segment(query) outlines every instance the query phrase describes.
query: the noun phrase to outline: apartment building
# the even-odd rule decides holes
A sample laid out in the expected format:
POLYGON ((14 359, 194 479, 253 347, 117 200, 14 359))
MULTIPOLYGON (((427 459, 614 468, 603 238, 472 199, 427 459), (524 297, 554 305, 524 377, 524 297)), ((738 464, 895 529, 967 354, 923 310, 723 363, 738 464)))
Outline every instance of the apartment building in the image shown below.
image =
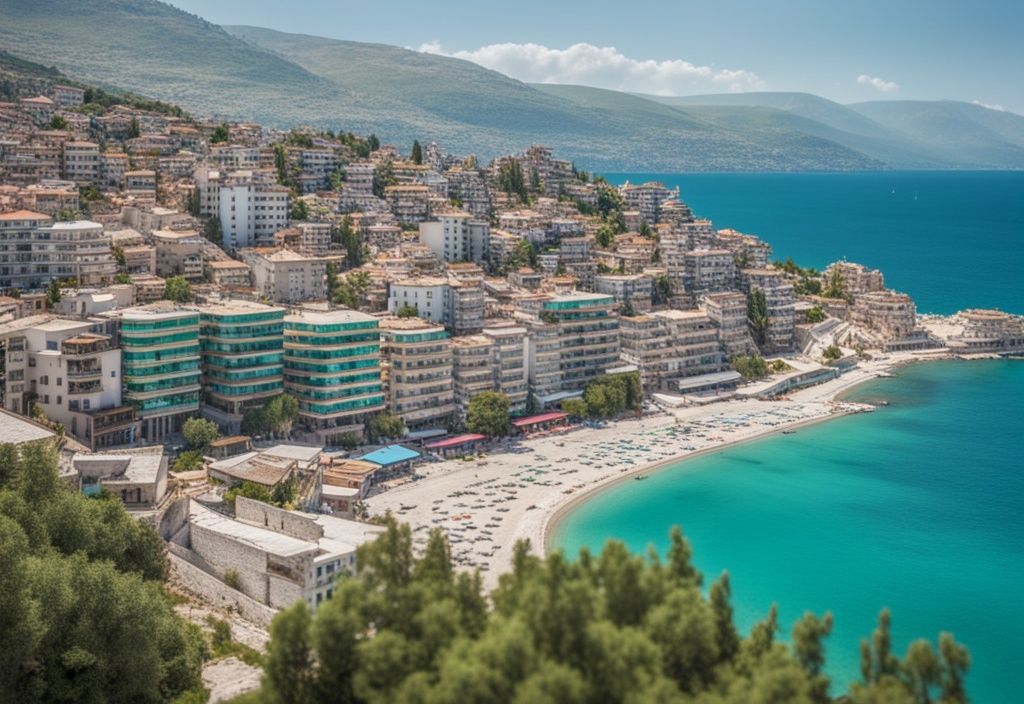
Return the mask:
POLYGON ((769 266, 772 250, 770 245, 754 235, 747 235, 731 229, 717 230, 717 244, 733 253, 734 259, 743 268, 765 268, 769 266))
POLYGON ((912 298, 907 294, 894 291, 871 291, 855 295, 853 308, 849 310, 850 320, 878 333, 887 340, 898 340, 909 336, 916 327, 916 307, 912 298))
POLYGON ((252 172, 235 172, 225 179, 220 188, 219 197, 219 211, 224 247, 234 250, 271 243, 274 233, 288 226, 289 208, 288 188, 255 179, 252 172))
POLYGON ((158 229, 151 233, 150 238, 156 250, 156 274, 164 278, 180 275, 192 282, 202 281, 204 275, 203 252, 205 240, 197 230, 172 230, 158 229))
POLYGON ((482 263, 487 259, 490 249, 489 233, 491 229, 486 221, 474 219, 468 212, 447 212, 439 215, 437 220, 419 223, 420 242, 427 246, 444 262, 456 262, 467 261, 482 263))
POLYGON ((702 297, 701 306, 704 311, 717 327, 722 347, 728 358, 737 355, 748 355, 756 352, 756 346, 751 336, 749 327, 746 296, 738 292, 707 293, 702 297))
POLYGON ((0 288, 15 288, 26 289, 40 287, 49 279, 49 272, 39 272, 33 253, 40 245, 38 231, 52 222, 52 218, 46 214, 25 210, 18 210, 0 213, 0 288))
POLYGON ((653 276, 641 273, 620 275, 610 274, 598 274, 595 278, 595 284, 594 289, 596 293, 611 295, 620 309, 637 313, 644 313, 650 311, 652 306, 653 286, 653 276))
POLYGON ((461 278, 451 276, 447 277, 415 277, 391 282, 388 300, 388 311, 396 315, 403 307, 408 306, 415 308, 419 317, 443 325, 456 335, 477 333, 482 329, 484 317, 484 297, 482 278, 461 278))
POLYGON ((162 442, 166 437, 181 430, 185 420, 198 414, 200 398, 200 316, 197 310, 184 308, 164 302, 124 310, 120 318, 120 339, 124 380, 124 400, 134 407, 141 424, 141 434, 148 443, 162 442))
POLYGON ((311 256, 321 256, 328 253, 331 243, 331 223, 322 222, 303 222, 293 225, 299 232, 299 249, 301 253, 311 256))
POLYGON ((619 319, 622 359, 638 367, 645 392, 675 391, 678 379, 715 373, 725 369, 726 363, 721 347, 718 328, 705 312, 671 309, 638 316, 624 316, 619 319))
POLYGON ((283 391, 283 342, 285 309, 252 302, 231 300, 200 307, 200 343, 203 392, 202 407, 203 414, 215 421, 229 433, 239 433, 244 412, 261 405, 283 391))
POLYGON ((614 298, 608 295, 574 292, 551 297, 541 305, 539 317, 543 322, 553 324, 557 330, 557 343, 559 354, 559 386, 561 391, 581 391, 587 383, 618 364, 619 350, 619 327, 614 298))
POLYGON ((458 411, 464 418, 468 412, 469 404, 473 397, 483 392, 498 390, 494 373, 494 345, 492 339, 481 334, 455 337, 452 341, 454 395, 458 411))
POLYGON ((123 152, 104 152, 100 155, 99 166, 99 177, 101 185, 121 189, 125 183, 125 176, 129 169, 129 159, 127 154, 123 152))
MULTIPOLYGON (((755 290, 764 292, 767 308, 767 320, 763 331, 764 339, 762 344, 764 351, 775 352, 783 352, 792 349, 794 338, 795 310, 795 297, 792 284, 786 280, 781 271, 774 269, 743 269, 740 273, 741 282, 748 296, 755 290)), ((752 329, 756 330, 755 321, 751 320, 752 329)))
POLYGON ((100 148, 98 144, 92 142, 76 141, 64 142, 62 164, 63 178, 72 181, 81 186, 87 186, 97 184, 101 182, 100 159, 100 148))
POLYGON ((482 335, 491 341, 492 349, 492 374, 495 384, 495 390, 502 392, 508 397, 510 404, 510 415, 515 416, 526 414, 529 385, 527 370, 526 347, 527 328, 516 325, 489 325, 483 329, 482 335))
POLYGON ((254 288, 272 301, 279 303, 297 303, 302 301, 323 300, 326 296, 326 259, 303 255, 288 249, 278 248, 254 248, 239 251, 242 259, 251 268, 254 288))
POLYGON ((235 260, 220 260, 218 261, 210 261, 205 264, 211 282, 221 287, 234 288, 247 288, 252 286, 250 267, 243 262, 235 260))
POLYGON ((381 344, 385 386, 389 411, 403 419, 408 429, 444 428, 456 409, 453 382, 453 357, 451 341, 447 332, 441 327, 418 318, 383 318, 380 324, 381 344))
POLYGON ((385 397, 382 385, 381 350, 381 335, 377 318, 352 310, 337 310, 323 311, 301 310, 285 316, 284 359, 285 389, 298 400, 300 423, 327 442, 336 442, 346 432, 360 433, 368 417, 385 409, 385 397))
POLYGON ((399 184, 385 187, 384 197, 397 221, 403 224, 417 224, 427 220, 430 216, 430 189, 424 185, 399 184))
POLYGON ((885 291, 885 286, 883 273, 876 269, 872 270, 858 263, 843 261, 833 263, 827 267, 822 275, 823 286, 828 286, 837 273, 842 283, 842 288, 845 293, 853 295, 864 293, 885 291))
POLYGON ((736 276, 736 268, 733 253, 726 249, 698 249, 683 253, 683 290, 688 293, 697 294, 729 290, 735 286, 736 276))
POLYGON ((963 326, 961 334, 953 338, 955 345, 961 345, 971 352, 1000 352, 1024 349, 1024 316, 1014 315, 996 309, 971 309, 960 312, 957 317, 963 326))
POLYGON ((679 188, 669 189, 661 183, 651 182, 636 185, 626 182, 619 190, 627 209, 638 211, 645 222, 651 225, 659 222, 663 203, 668 200, 676 200, 679 196, 679 188))

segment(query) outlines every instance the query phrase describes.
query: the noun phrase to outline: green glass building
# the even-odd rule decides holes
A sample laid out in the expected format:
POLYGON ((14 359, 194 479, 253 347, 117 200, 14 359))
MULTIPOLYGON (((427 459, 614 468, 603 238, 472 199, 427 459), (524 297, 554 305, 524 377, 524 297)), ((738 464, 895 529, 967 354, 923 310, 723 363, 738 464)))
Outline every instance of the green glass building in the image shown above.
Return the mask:
POLYGON ((283 341, 285 309, 246 301, 228 301, 200 307, 200 345, 202 360, 202 412, 231 433, 240 432, 241 421, 246 411, 262 404, 283 392, 283 341))
POLYGON ((186 419, 199 413, 200 377, 199 312, 162 302, 125 310, 121 317, 120 334, 125 402, 133 406, 141 423, 141 433, 146 442, 155 443, 180 430, 186 419))
POLYGON ((344 433, 350 431, 360 432, 368 415, 384 410, 385 402, 381 379, 380 350, 380 335, 377 318, 351 310, 303 311, 284 317, 284 387, 298 400, 300 421, 308 429, 317 433, 326 442, 334 442, 344 433))

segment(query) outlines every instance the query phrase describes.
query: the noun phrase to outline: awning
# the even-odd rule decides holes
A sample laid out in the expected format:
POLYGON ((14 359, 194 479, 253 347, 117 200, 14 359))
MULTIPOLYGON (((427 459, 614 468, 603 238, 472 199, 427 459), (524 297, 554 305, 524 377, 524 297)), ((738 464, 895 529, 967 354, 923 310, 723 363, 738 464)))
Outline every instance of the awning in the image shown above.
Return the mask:
POLYGON ((512 420, 512 424, 517 427, 525 427, 542 423, 560 420, 567 418, 568 414, 560 411, 555 411, 512 420))
POLYGON ((479 434, 473 434, 462 434, 424 445, 426 449, 441 449, 455 447, 465 444, 476 442, 486 439, 486 436, 479 434))

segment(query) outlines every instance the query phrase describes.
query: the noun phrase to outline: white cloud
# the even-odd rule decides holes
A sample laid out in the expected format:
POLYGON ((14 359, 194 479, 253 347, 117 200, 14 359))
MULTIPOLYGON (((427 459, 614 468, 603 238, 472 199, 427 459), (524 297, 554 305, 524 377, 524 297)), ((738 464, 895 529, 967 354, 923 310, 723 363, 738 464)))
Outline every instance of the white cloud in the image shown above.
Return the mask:
POLYGON ((882 92, 889 92, 898 91, 900 87, 896 82, 888 81, 878 77, 874 77, 862 74, 858 76, 856 80, 858 84, 868 85, 882 92))
POLYGON ((1002 105, 996 104, 990 104, 982 102, 978 100, 973 100, 972 103, 979 106, 992 110, 1001 112, 1005 112, 1006 110, 1002 105))
POLYGON ((421 44, 419 51, 464 59, 526 82, 570 84, 578 84, 601 88, 666 95, 686 94, 698 90, 737 92, 762 89, 766 85, 755 73, 746 70, 720 69, 708 66, 699 66, 680 59, 658 61, 629 58, 613 47, 601 47, 579 42, 563 50, 531 43, 523 44, 507 43, 484 46, 472 51, 446 52, 438 41, 421 44))

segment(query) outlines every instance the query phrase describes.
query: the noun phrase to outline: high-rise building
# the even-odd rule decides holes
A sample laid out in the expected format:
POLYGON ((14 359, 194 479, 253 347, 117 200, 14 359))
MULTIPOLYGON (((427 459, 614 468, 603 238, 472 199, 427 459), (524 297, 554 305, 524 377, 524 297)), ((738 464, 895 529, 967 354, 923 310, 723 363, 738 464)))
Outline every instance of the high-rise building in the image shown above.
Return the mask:
POLYGON ((148 443, 160 442, 169 435, 180 431, 184 421, 198 413, 200 397, 200 346, 199 342, 200 316, 198 310, 184 308, 164 302, 127 309, 121 314, 120 331, 125 400, 134 407, 141 422, 141 433, 148 443))
POLYGON ((381 343, 378 319, 353 310, 301 311, 285 316, 284 357, 285 389, 298 400, 300 423, 327 442, 333 442, 346 432, 360 432, 367 418, 385 408, 381 368, 381 343))
POLYGON ((202 356, 203 413, 233 433, 240 432, 241 421, 246 411, 260 406, 283 391, 283 357, 284 309, 245 301, 228 301, 202 306, 200 310, 200 344, 202 356))
POLYGON ((391 413, 401 417, 409 429, 444 428, 455 410, 453 380, 453 355, 449 334, 441 327, 415 317, 411 318, 386 318, 381 320, 381 338, 388 406, 391 413))

